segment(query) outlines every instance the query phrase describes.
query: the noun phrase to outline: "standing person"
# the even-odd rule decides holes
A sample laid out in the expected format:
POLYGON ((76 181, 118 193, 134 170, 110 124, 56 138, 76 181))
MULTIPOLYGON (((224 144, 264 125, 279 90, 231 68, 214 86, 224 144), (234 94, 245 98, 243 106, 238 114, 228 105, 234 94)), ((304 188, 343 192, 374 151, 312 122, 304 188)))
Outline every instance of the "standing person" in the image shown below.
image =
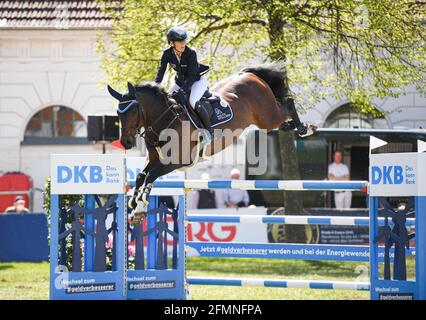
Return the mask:
MULTIPOLYGON (((226 189, 223 193, 223 199, 226 207, 230 208, 247 207, 249 204, 250 199, 247 190, 242 190, 226 189)), ((230 176, 232 180, 236 180, 240 179, 240 171, 235 168, 231 170, 230 176)))
MULTIPOLYGON (((204 189, 200 190, 194 190, 193 197, 193 207, 199 209, 209 209, 218 208, 217 203, 215 190, 207 189, 204 189)), ((204 173, 200 176, 202 180, 210 180, 210 177, 208 173, 204 173)))
MULTIPOLYGON (((342 152, 337 150, 333 155, 333 162, 328 167, 328 179, 336 181, 347 181, 350 179, 350 175, 348 166, 342 162, 343 157, 342 152)), ((352 195, 351 191, 334 191, 334 195, 335 207, 338 209, 345 209, 351 207, 352 195)))
POLYGON ((162 82, 168 63, 176 71, 175 84, 170 88, 169 93, 179 104, 185 106, 186 97, 189 97, 189 101, 192 108, 196 111, 208 132, 207 133, 203 130, 206 143, 210 143, 213 135, 213 131, 211 127, 210 118, 208 111, 205 105, 199 101, 202 97, 208 86, 207 79, 205 75, 208 71, 210 67, 198 63, 196 51, 185 44, 188 37, 186 31, 182 28, 175 27, 168 30, 167 35, 167 40, 170 46, 169 48, 163 51, 160 64, 155 81, 157 84, 162 82))
POLYGON ((6 208, 5 212, 8 213, 19 213, 17 214, 29 213, 29 209, 25 207, 26 202, 23 196, 17 196, 15 199, 14 205, 7 208, 6 208))

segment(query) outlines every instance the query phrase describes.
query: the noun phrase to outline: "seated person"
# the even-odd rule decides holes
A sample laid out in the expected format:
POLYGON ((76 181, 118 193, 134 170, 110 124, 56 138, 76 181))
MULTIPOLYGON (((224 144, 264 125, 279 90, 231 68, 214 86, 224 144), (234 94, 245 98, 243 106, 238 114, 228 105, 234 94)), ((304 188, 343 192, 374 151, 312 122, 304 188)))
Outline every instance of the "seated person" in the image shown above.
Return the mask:
POLYGON ((5 212, 8 213, 17 213, 21 214, 25 213, 29 213, 29 209, 25 207, 26 202, 23 196, 17 196, 15 199, 14 205, 7 208, 6 208, 5 212))

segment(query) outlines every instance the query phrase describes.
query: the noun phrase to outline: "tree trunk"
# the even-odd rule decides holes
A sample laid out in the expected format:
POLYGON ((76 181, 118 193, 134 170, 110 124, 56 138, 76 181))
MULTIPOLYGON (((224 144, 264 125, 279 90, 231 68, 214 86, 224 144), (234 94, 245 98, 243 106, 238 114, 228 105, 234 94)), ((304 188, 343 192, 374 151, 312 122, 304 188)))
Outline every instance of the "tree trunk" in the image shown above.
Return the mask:
MULTIPOLYGON (((284 180, 300 180, 300 176, 297 152, 296 147, 296 136, 294 132, 285 132, 279 129, 279 140, 282 171, 284 180)), ((283 15, 271 8, 268 12, 269 24, 269 28, 270 52, 269 56, 272 61, 277 60, 285 60, 286 55, 283 29, 286 22, 282 19, 283 15)), ((284 203, 285 213, 295 215, 303 215, 303 201, 301 191, 284 191, 284 203)), ((304 225, 284 225, 283 239, 282 237, 283 242, 306 243, 307 239, 304 225)), ((288 88, 287 80, 284 85, 288 88)))

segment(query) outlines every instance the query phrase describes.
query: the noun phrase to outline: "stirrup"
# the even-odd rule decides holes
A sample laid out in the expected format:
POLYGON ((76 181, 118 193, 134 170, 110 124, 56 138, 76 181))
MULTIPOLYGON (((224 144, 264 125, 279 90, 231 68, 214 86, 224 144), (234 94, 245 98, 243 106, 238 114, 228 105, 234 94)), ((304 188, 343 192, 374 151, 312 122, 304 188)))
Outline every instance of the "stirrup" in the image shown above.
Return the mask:
POLYGON ((177 114, 181 114, 185 111, 185 107, 180 103, 175 103, 177 104, 173 105, 173 109, 177 114))
POLYGON ((201 134, 203 138, 203 142, 206 144, 211 144, 213 139, 212 135, 207 129, 203 129, 201 134))

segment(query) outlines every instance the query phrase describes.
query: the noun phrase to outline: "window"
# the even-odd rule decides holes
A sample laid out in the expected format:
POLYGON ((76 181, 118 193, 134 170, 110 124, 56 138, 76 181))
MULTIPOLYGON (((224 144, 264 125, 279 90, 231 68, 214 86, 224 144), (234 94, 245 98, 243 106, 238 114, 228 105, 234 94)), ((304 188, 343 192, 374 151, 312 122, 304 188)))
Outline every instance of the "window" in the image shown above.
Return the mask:
POLYGON ((332 128, 360 128, 369 129, 373 128, 380 129, 384 129, 389 128, 383 114, 377 110, 380 115, 375 117, 370 114, 361 114, 353 105, 349 103, 342 106, 333 111, 328 117, 325 123, 325 127, 332 128))
POLYGON ((62 106, 50 106, 40 111, 33 116, 26 127, 24 138, 24 143, 44 143, 48 142, 53 143, 62 143, 83 141, 83 140, 87 141, 87 126, 85 120, 80 114, 68 107, 62 106))

